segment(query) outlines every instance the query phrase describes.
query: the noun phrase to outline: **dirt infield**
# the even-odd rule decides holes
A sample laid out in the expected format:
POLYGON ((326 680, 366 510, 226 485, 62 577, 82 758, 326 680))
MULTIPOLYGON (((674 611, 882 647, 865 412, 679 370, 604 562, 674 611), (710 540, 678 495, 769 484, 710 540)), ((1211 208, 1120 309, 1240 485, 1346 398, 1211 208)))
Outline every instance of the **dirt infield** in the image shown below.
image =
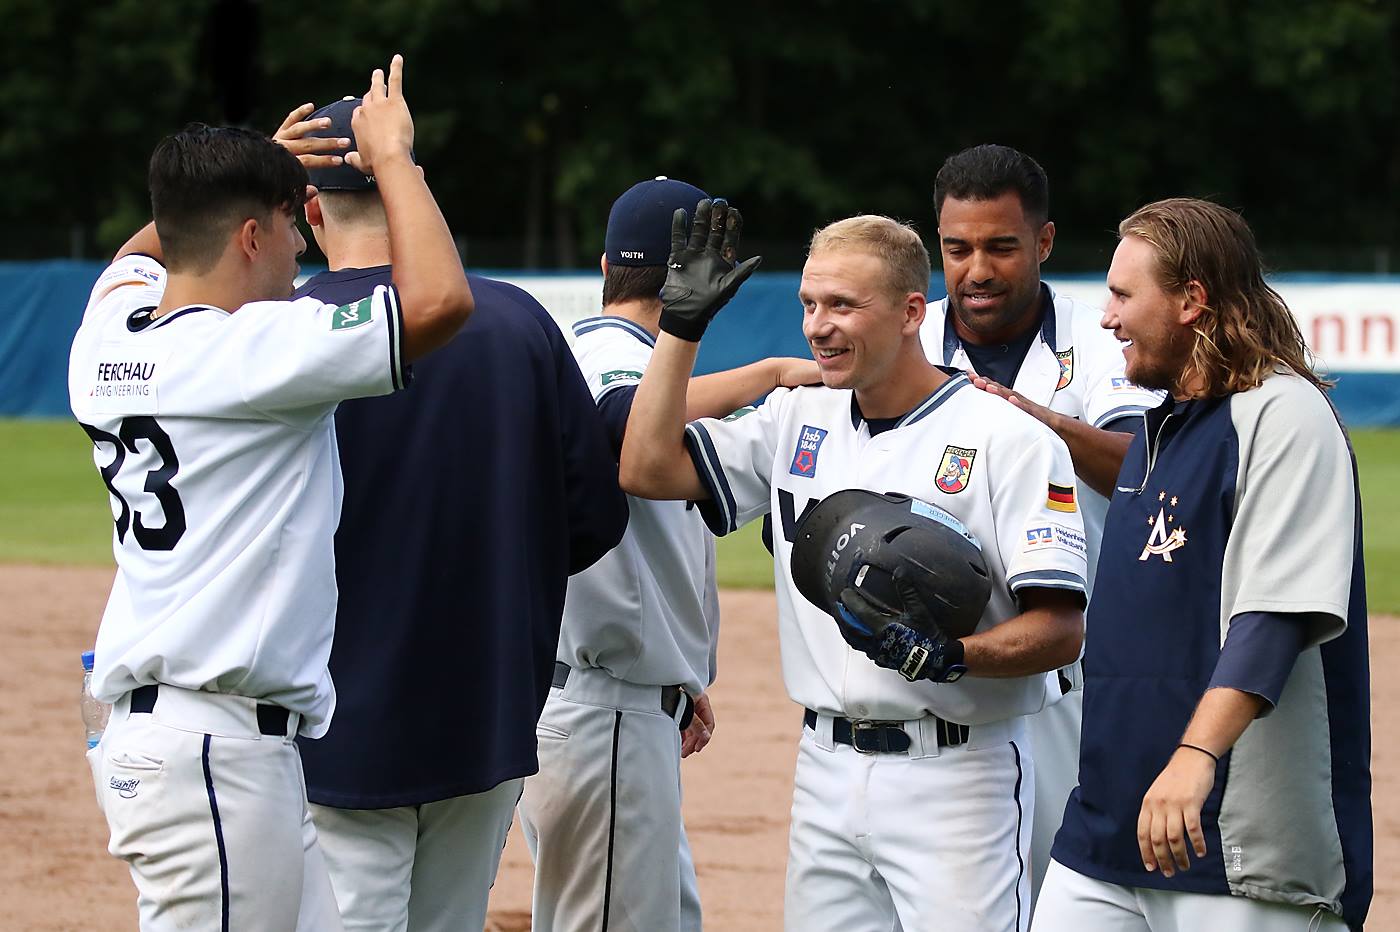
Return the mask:
MULTIPOLYGON (((90 646, 112 574, 104 570, 0 566, 0 645, 4 659, 0 679, 0 837, 0 927, 9 930, 136 930, 134 891, 124 866, 105 855, 106 835, 82 754, 82 733, 77 714, 78 652, 90 646)), ((727 932, 779 929, 794 746, 800 724, 799 712, 786 698, 779 683, 772 594, 730 592, 723 596, 724 630, 720 654, 720 679, 712 691, 719 725, 713 745, 684 764, 686 820, 694 849, 708 927, 727 932)), ((1377 618, 1371 627, 1374 707, 1377 894, 1368 926, 1375 929, 1400 928, 1400 878, 1391 866, 1400 858, 1400 753, 1384 739, 1400 733, 1400 677, 1388 675, 1400 666, 1400 620, 1377 618)), ((506 932, 528 929, 531 868, 518 832, 512 832, 493 897, 489 929, 506 932)))

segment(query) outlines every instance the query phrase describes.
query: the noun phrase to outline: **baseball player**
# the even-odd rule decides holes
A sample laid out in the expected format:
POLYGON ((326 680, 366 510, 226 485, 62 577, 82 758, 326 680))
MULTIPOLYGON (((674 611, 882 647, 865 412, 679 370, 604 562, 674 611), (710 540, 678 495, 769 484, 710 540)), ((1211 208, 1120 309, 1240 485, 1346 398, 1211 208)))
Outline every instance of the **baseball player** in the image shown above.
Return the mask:
POLYGON ((355 120, 360 147, 351 164, 375 176, 391 212, 391 246, 410 260, 395 267, 393 281, 350 305, 288 300, 303 244, 295 214, 308 192, 306 171, 294 156, 259 133, 195 125, 159 143, 150 164, 153 223, 130 239, 96 283, 72 348, 68 378, 72 410, 94 442, 94 459, 112 502, 117 573, 97 637, 94 694, 114 705, 110 725, 88 758, 111 834, 109 850, 131 867, 143 929, 339 929, 340 922, 308 809, 294 736, 325 734, 336 699, 327 668, 336 601, 331 547, 341 499, 331 413, 342 398, 391 392, 404 384, 407 364, 447 341, 473 310, 452 237, 409 156, 414 127, 402 94, 402 59, 395 55, 387 83, 378 69, 355 120))
MULTIPOLYGON (((1054 429, 1068 447, 1083 488, 1078 501, 1085 528, 1090 594, 1107 500, 1133 432, 1141 428, 1143 412, 1159 403, 1159 394, 1138 387, 1125 377, 1123 355, 1117 342, 1099 326, 1099 310, 1055 292, 1040 280, 1040 267, 1051 254, 1056 227, 1048 218, 1048 182, 1036 161, 1017 150, 997 145, 980 145, 948 157, 934 182, 946 299, 930 307, 921 331, 927 356, 940 364, 968 371, 976 386, 1006 399, 1054 429)), ((1027 720, 1037 775, 1031 849, 1033 900, 1048 867, 1050 846, 1077 776, 1080 720, 1082 716, 1082 671, 1078 663, 1047 676, 1047 707, 1027 720)))
POLYGON ((700 202, 690 238, 678 230, 663 302, 662 336, 636 395, 620 464, 623 487, 637 496, 696 500, 711 529, 721 534, 772 511, 783 675, 790 696, 805 708, 794 788, 785 906, 787 929, 1017 930, 1027 928, 1029 887, 1025 863, 1032 810, 1033 765, 1027 753, 1023 716, 1042 706, 1044 672, 1074 661, 1081 643, 1086 564, 1071 459, 1062 441, 1034 418, 972 387, 966 374, 930 364, 920 344, 930 260, 916 232, 886 217, 861 216, 834 223, 814 234, 802 276, 803 329, 821 370, 823 386, 774 391, 754 414, 728 422, 704 419, 685 424, 686 380, 706 323, 739 285, 749 266, 730 267, 720 252, 729 220, 725 206, 700 202), (929 609, 913 604, 875 640, 810 604, 796 592, 789 562, 795 523, 818 501, 845 487, 913 495, 951 513, 981 542, 993 592, 977 631, 964 639, 920 636, 905 622, 929 609))
POLYGON ((1108 280, 1111 295, 1102 322, 1124 346, 1128 376, 1141 385, 1170 392, 1133 442, 1115 487, 1103 535, 1098 588, 1090 605, 1080 778, 1067 806, 1035 918, 1036 930, 1362 929, 1373 890, 1368 661, 1360 502, 1354 457, 1288 307, 1266 283, 1252 233, 1238 214, 1210 202, 1180 197, 1147 205, 1123 221, 1108 280))
MULTIPOLYGON (((346 929, 427 931, 483 928, 490 891, 524 777, 537 769, 535 725, 550 687, 568 574, 592 564, 619 541, 627 524, 627 504, 616 482, 616 459, 589 390, 558 327, 538 302, 511 285, 469 274, 475 308, 471 320, 447 346, 415 366, 414 381, 404 393, 343 403, 334 417, 346 495, 335 547, 340 598, 329 667, 340 688, 336 725, 324 738, 300 742, 312 812, 346 929)), ((343 163, 310 170, 319 197, 305 205, 308 222, 332 269, 313 277, 295 293, 333 304, 352 303, 392 279, 385 206, 373 180, 343 163)), ((308 115, 305 106, 288 118, 310 137, 337 139, 334 155, 354 151, 353 100, 343 100, 308 115)))
MULTIPOLYGON (((700 930, 701 916, 695 873, 681 817, 679 759, 705 747, 715 724, 705 692, 714 678, 719 619, 712 538, 698 512, 686 503, 628 499, 630 519, 621 543, 594 566, 570 579, 552 689, 538 725, 539 773, 527 779, 518 810, 536 868, 532 920, 536 930, 700 930)), ((672 213, 705 197, 702 191, 681 181, 660 177, 631 186, 612 206, 605 236, 603 314, 575 323, 575 354, 616 444, 620 448, 632 401, 657 339, 672 213)), ((735 370, 694 379, 691 414, 725 416, 782 384, 810 383, 819 377, 811 361, 771 359, 735 370)))

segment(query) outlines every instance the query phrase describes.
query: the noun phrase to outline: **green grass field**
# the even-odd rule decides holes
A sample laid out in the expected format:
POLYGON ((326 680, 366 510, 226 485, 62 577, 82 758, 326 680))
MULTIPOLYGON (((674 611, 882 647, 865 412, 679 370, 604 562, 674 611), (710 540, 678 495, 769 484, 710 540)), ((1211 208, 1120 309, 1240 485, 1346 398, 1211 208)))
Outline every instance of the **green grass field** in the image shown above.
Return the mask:
MULTIPOLYGON (((0 562, 107 564, 111 563, 111 521, 105 493, 92 464, 90 443, 77 424, 67 421, 30 421, 0 420, 0 562)), ((1369 601, 1371 611, 1400 614, 1400 536, 1391 531, 1400 521, 1400 431, 1355 431, 1353 439, 1360 465, 1365 522, 1369 601)), ((718 542, 719 580, 723 587, 764 588, 772 586, 772 561, 759 539, 759 523, 755 522, 718 542)), ((1299 530, 1307 527, 1307 516, 1299 515, 1299 530)))

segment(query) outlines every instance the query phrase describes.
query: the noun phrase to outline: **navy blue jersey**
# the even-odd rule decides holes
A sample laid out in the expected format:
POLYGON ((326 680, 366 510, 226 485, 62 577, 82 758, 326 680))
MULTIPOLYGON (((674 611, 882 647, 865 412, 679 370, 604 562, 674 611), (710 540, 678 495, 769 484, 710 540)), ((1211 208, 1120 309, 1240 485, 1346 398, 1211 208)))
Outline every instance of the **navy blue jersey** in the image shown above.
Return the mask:
MULTIPOLYGON (((469 275, 477 308, 452 342, 416 362, 409 389, 394 396, 344 402, 334 416, 344 482, 343 512, 334 543, 339 602, 329 667, 339 696, 328 736, 300 743, 310 801, 340 808, 382 808, 419 804, 481 791, 537 770, 535 725, 549 690, 568 575, 591 565, 619 542, 628 513, 609 441, 589 391, 560 330, 537 301, 513 285, 469 275)), ((342 305, 391 280, 388 266, 318 274, 296 292, 342 305)))
MULTIPOLYGON (((1094 594, 1087 613, 1084 710, 1079 779, 1053 847, 1053 859, 1084 875, 1126 886, 1242 896, 1333 911, 1359 929, 1372 893, 1372 827, 1370 803, 1369 677, 1360 502, 1354 462, 1346 437, 1323 393, 1292 373, 1272 375, 1258 388, 1224 398, 1165 404, 1153 411, 1129 448, 1107 516, 1094 594), (1276 703, 1251 724, 1221 761, 1201 814, 1208 854, 1172 877, 1144 870, 1137 841, 1137 821, 1143 797, 1172 754, 1212 677, 1231 624, 1248 620, 1254 642, 1267 635, 1259 626, 1275 623, 1274 638, 1301 648, 1276 703)), ((1260 649, 1258 662, 1276 664, 1260 649)))

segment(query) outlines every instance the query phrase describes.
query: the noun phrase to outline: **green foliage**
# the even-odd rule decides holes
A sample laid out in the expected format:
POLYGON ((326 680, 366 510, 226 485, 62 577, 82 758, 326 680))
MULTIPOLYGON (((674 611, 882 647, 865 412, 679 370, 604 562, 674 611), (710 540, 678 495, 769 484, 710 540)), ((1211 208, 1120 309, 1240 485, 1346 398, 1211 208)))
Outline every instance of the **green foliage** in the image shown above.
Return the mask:
MULTIPOLYGON (((90 441, 74 423, 65 421, 0 420, 0 562, 28 562, 93 565, 111 564, 112 524, 106 496, 93 464, 90 441)), ((1364 513, 1369 606, 1371 611, 1400 615, 1400 540, 1389 530, 1400 523, 1400 431, 1354 431, 1352 438, 1360 466, 1364 513)), ((718 577, 722 588, 770 588, 773 583, 773 560, 761 543, 759 520, 717 541, 718 577)))
POLYGON ((1019 146, 1038 158, 1050 174, 1061 241, 1054 271, 1102 270, 1116 220, 1148 199, 1175 194, 1211 195, 1246 212, 1271 258, 1327 254, 1330 266, 1368 269, 1375 257, 1357 244, 1400 248, 1395 212, 1375 207, 1400 201, 1399 20, 1396 5, 1368 0, 1132 0, 1011 0, 994 8, 919 0, 749 4, 738 18, 703 7, 639 0, 573 4, 534 0, 345 0, 336 4, 271 4, 240 0, 0 1, 8 80, 0 83, 0 163, 9 192, 0 209, 0 258, 64 254, 75 230, 89 255, 115 247, 146 210, 144 168, 155 141, 190 120, 226 122, 240 95, 252 102, 247 122, 270 131, 295 104, 363 93, 370 69, 403 51, 420 160, 473 265, 593 265, 609 204, 624 187, 657 173, 685 178, 743 205, 752 246, 767 252, 769 269, 794 265, 811 228, 854 211, 879 211, 932 227, 931 182, 944 157, 965 146, 991 140, 1019 146), (215 14, 258 24, 256 46, 239 55, 239 31, 215 14))

